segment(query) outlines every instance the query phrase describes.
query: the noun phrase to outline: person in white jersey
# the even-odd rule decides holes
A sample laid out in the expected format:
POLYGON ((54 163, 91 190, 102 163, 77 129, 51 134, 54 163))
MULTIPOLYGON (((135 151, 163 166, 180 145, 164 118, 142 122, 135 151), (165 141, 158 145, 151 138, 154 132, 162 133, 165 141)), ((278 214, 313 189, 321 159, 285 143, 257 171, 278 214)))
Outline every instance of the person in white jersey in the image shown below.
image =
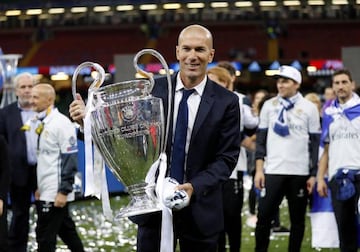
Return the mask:
POLYGON ((303 97, 298 91, 302 81, 301 73, 296 68, 284 65, 280 67, 277 77, 277 83, 278 95, 266 101, 260 113, 260 121, 256 136, 256 151, 255 156, 256 162, 255 187, 261 190, 258 206, 258 219, 255 231, 256 243, 255 252, 267 251, 269 244, 269 238, 272 219, 285 195, 288 202, 291 223, 288 252, 300 252, 305 226, 305 219, 308 197, 314 187, 317 169, 318 153, 320 134, 320 120, 319 113, 315 105, 303 97))
POLYGON ((353 92, 355 85, 350 72, 347 70, 343 69, 335 72, 332 78, 332 86, 337 98, 324 111, 322 126, 322 134, 321 141, 325 143, 323 153, 320 159, 317 177, 317 190, 320 196, 327 196, 328 192, 328 187, 325 181, 325 175, 329 177, 329 186, 331 193, 332 203, 337 223, 341 252, 357 252, 358 240, 357 216, 359 212, 357 207, 360 191, 360 99, 358 95, 353 92))
POLYGON ((45 252, 55 251, 56 247, 57 234, 71 251, 78 252, 84 251, 83 245, 77 233, 74 222, 69 214, 68 202, 74 200, 73 186, 74 182, 74 176, 77 170, 77 140, 75 127, 69 119, 58 111, 54 106, 55 96, 55 90, 51 85, 42 83, 33 87, 31 99, 33 110, 38 113, 39 125, 35 130, 39 135, 37 154, 37 180, 38 188, 36 194, 36 204, 38 216, 36 231, 36 237, 39 252, 47 251, 45 252))

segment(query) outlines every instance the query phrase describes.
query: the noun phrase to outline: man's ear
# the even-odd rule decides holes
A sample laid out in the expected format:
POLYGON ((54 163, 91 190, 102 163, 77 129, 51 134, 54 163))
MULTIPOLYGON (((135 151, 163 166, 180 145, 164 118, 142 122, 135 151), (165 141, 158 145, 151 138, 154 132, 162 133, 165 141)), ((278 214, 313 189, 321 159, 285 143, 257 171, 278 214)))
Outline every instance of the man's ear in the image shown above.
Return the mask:
POLYGON ((176 46, 176 58, 179 62, 179 46, 176 46))
POLYGON ((210 56, 208 62, 208 63, 212 63, 214 57, 215 51, 215 49, 211 49, 210 56))

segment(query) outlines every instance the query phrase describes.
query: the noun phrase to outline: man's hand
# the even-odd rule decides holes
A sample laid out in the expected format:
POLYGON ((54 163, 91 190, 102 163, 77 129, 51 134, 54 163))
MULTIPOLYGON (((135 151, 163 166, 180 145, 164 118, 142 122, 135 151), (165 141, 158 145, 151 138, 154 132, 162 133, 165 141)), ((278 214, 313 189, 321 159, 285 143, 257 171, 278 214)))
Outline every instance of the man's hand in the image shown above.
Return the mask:
POLYGON ((260 190, 264 188, 265 186, 265 176, 263 172, 261 171, 256 171, 254 178, 254 183, 256 188, 260 190))
POLYGON ((184 183, 186 184, 181 184, 176 187, 175 190, 184 190, 187 194, 189 198, 189 200, 190 200, 194 190, 192 184, 190 183, 184 183))
POLYGON ((2 198, 1 200, 0 198, 0 216, 2 216, 4 207, 3 202, 2 198))
POLYGON ((306 183, 307 189, 309 194, 312 194, 315 184, 316 180, 317 179, 313 176, 309 177, 309 178, 306 183))
POLYGON ((67 195, 65 195, 59 192, 60 193, 57 193, 54 204, 55 207, 59 207, 61 208, 65 206, 67 202, 67 195))
POLYGON ((38 189, 37 189, 34 194, 35 200, 40 200, 40 193, 38 189))
POLYGON ((164 185, 164 192, 163 196, 164 204, 167 207, 171 209, 179 210, 189 205, 190 201, 190 198, 193 192, 193 188, 191 184, 187 183, 180 185, 178 183, 175 179, 168 177, 169 178, 165 178, 164 185))
POLYGON ((327 197, 328 195, 327 190, 328 190, 326 182, 324 179, 318 179, 317 182, 317 190, 318 194, 322 197, 327 197))
POLYGON ((69 111, 70 117, 82 127, 83 127, 83 120, 85 116, 85 104, 81 96, 77 92, 76 97, 76 98, 69 106, 69 111))

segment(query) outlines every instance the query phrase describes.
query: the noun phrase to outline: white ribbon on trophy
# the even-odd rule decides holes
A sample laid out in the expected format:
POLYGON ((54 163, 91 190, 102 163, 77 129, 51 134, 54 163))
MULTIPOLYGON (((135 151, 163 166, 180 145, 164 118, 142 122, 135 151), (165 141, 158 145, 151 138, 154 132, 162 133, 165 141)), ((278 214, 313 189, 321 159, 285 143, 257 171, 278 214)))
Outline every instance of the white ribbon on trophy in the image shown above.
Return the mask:
MULTIPOLYGON (((163 142, 162 151, 160 155, 158 160, 153 164, 149 170, 145 179, 146 182, 151 183, 153 180, 155 183, 155 174, 157 169, 159 169, 159 174, 156 183, 156 193, 159 198, 160 205, 162 212, 161 236, 160 247, 160 252, 166 252, 174 250, 173 220, 172 210, 164 205, 164 184, 167 168, 167 157, 165 151, 169 132, 171 111, 168 107, 168 112, 166 116, 166 127, 163 142)), ((160 62, 164 68, 167 76, 168 88, 168 104, 172 104, 172 88, 171 84, 170 71, 166 62, 162 55, 156 51, 152 49, 144 49, 137 54, 134 58, 134 65, 137 71, 148 77, 153 83, 153 78, 147 73, 141 70, 138 66, 137 61, 140 56, 145 53, 148 53, 156 57, 160 62)))
MULTIPOLYGON (((93 104, 93 97, 94 91, 98 89, 104 81, 105 77, 105 71, 99 64, 91 62, 84 62, 78 66, 74 73, 72 81, 76 84, 76 79, 79 72, 86 67, 94 67, 98 74, 97 74, 88 90, 88 100, 85 108, 84 129, 83 127, 84 135, 85 157, 85 189, 84 196, 94 196, 97 198, 102 200, 103 214, 107 218, 112 220, 113 216, 110 204, 106 175, 105 164, 103 159, 99 151, 95 145, 93 150, 91 130, 91 113, 95 108, 93 104), (101 179, 94 179, 99 178, 101 179)), ((75 100, 76 98, 76 85, 72 85, 72 93, 75 100)))

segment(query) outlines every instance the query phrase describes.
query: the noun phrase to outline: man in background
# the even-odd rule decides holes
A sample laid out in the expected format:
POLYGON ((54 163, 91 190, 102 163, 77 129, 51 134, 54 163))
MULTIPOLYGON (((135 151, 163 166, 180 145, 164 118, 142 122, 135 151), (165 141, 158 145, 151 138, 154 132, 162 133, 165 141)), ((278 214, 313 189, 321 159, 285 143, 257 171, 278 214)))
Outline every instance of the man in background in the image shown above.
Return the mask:
POLYGON ((37 148, 38 152, 37 175, 38 189, 36 193, 36 203, 38 216, 36 230, 36 237, 39 252, 51 252, 56 250, 57 234, 72 252, 80 252, 84 251, 83 245, 77 233, 75 225, 70 215, 68 207, 68 202, 73 201, 74 197, 73 187, 74 181, 74 176, 77 171, 77 143, 75 127, 69 119, 58 111, 54 106, 55 98, 55 89, 49 84, 40 83, 33 88, 31 101, 33 110, 38 113, 39 122, 36 131, 39 136, 39 139, 37 148))
POLYGON ((329 179, 329 188, 331 191, 331 199, 337 223, 341 252, 358 252, 358 238, 359 231, 357 226, 359 210, 358 203, 360 192, 360 140, 359 136, 360 122, 360 99, 358 95, 354 93, 355 85, 350 72, 342 68, 341 70, 335 71, 332 77, 332 87, 336 95, 336 99, 325 109, 322 124, 322 137, 321 139, 324 143, 324 150, 320 159, 317 177, 317 190, 320 196, 325 197, 328 195, 328 186, 324 178, 328 175, 329 179))
POLYGON ((36 188, 36 152, 37 136, 35 132, 27 129, 28 124, 36 114, 31 109, 30 99, 31 97, 31 91, 35 83, 33 76, 29 73, 21 73, 15 77, 14 82, 17 101, 7 106, 0 110, 0 135, 4 135, 6 141, 9 149, 10 173, 10 196, 12 215, 8 234, 9 240, 9 252, 26 252, 28 239, 29 227, 29 210, 31 203, 31 198, 36 188))
POLYGON ((288 202, 291 227, 288 248, 288 252, 300 252, 305 228, 305 218, 308 200, 308 196, 314 188, 317 169, 318 153, 320 134, 320 119, 318 110, 314 104, 303 97, 299 91, 302 80, 301 74, 296 68, 289 66, 281 66, 277 78, 278 95, 266 101, 260 112, 260 121, 256 137, 256 171, 254 180, 256 188, 261 190, 258 208, 258 219, 255 231, 256 243, 255 252, 263 252, 268 251, 271 223, 278 208, 285 196, 288 202))

